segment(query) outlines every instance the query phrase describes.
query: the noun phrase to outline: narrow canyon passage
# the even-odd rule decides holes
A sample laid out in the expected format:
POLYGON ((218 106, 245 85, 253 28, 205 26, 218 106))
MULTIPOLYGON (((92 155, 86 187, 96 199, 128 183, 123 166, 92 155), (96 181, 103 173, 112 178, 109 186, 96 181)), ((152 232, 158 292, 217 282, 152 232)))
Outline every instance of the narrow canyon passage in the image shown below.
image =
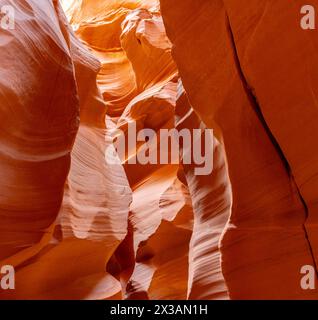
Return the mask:
POLYGON ((0 174, 0 265, 12 265, 15 269, 15 291, 0 290, 0 299, 163 299, 167 300, 232 299, 318 299, 317 290, 303 290, 300 284, 302 266, 313 266, 317 272, 317 247, 318 152, 315 147, 318 140, 318 77, 317 33, 299 28, 300 1, 246 0, 243 8, 237 0, 106 0, 26 0, 12 3, 15 10, 15 30, 0 30, 0 62, 0 111, 1 127, 0 174), (163 155, 170 159, 176 154, 178 162, 162 162, 163 143, 152 136, 159 137, 164 130, 188 133, 192 149, 199 147, 201 158, 213 162, 213 172, 197 175, 198 164, 186 160, 195 158, 196 152, 189 149, 184 136, 163 155), (132 144, 131 123, 140 131, 153 133, 132 144), (119 161, 111 150, 120 140, 125 143, 124 158, 119 161), (154 155, 153 163, 140 162, 154 155), (117 161, 110 163, 109 157, 117 161))

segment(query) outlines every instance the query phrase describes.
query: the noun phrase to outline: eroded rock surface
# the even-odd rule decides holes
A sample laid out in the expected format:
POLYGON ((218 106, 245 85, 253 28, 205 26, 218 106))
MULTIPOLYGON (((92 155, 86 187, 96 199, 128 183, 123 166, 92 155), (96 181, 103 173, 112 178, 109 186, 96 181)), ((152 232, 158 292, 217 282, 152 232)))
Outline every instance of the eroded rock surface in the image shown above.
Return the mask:
MULTIPOLYGON (((300 270, 302 265, 315 265, 318 239, 316 235, 317 163, 315 145, 317 138, 317 35, 315 31, 306 33, 299 26, 300 1, 246 0, 244 6, 237 0, 198 1, 194 0, 110 0, 84 0, 64 1, 66 16, 58 1, 14 1, 16 30, 0 30, 0 78, 0 115, 3 125, 0 131, 0 190, 0 265, 11 264, 16 268, 16 291, 0 291, 0 298, 24 299, 275 299, 318 298, 316 291, 303 291, 300 285, 300 270), (130 123, 135 123, 138 130, 151 129, 158 133, 163 129, 214 129, 211 144, 203 144, 213 155, 213 172, 207 175, 195 175, 195 165, 187 164, 181 156, 179 164, 131 164, 130 160, 142 152, 146 142, 138 144, 137 149, 128 149, 120 164, 107 163, 108 150, 120 128, 128 142, 130 123)), ((154 139, 146 144, 159 151, 161 145, 154 139)))
POLYGON ((297 1, 292 5, 287 1, 245 1, 243 6, 238 1, 224 0, 199 2, 190 0, 175 1, 161 0, 161 7, 168 35, 174 45, 173 54, 190 101, 193 107, 207 124, 215 129, 225 148, 233 194, 233 205, 230 219, 221 243, 222 269, 231 298, 317 298, 316 291, 303 291, 299 283, 301 266, 309 264, 313 266, 316 255, 315 216, 317 163, 315 145, 318 135, 318 128, 315 123, 317 118, 317 33, 303 31, 299 26, 301 1, 297 1))

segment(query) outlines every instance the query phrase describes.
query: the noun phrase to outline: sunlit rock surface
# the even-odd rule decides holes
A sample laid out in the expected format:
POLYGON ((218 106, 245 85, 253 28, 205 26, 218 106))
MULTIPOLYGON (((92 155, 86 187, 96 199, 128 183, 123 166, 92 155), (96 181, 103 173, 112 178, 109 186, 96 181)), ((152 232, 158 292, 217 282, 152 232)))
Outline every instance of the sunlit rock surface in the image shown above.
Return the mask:
MULTIPOLYGON (((317 182, 317 153, 314 147, 318 137, 317 116, 317 33, 311 32, 305 36, 299 26, 299 6, 290 6, 288 1, 246 0, 244 7, 236 0, 197 1, 192 0, 79 0, 47 1, 26 0, 16 3, 16 30, 0 30, 0 65, 0 116, 4 124, 0 132, 0 190, 0 265, 11 264, 16 268, 16 291, 0 291, 0 298, 24 299, 275 299, 318 298, 316 291, 303 291, 300 286, 300 267, 307 264, 313 265, 318 244, 316 216, 317 182), (204 146, 213 154, 213 172, 204 176, 195 175, 195 165, 181 164, 131 164, 130 160, 143 151, 141 143, 136 150, 128 150, 122 163, 110 164, 105 160, 119 128, 128 138, 128 128, 133 121, 139 129, 152 129, 158 133, 162 129, 214 129, 213 143, 204 146)), ((159 150, 159 144, 153 140, 151 147, 159 150)))
POLYGON ((303 291, 300 285, 300 270, 303 265, 315 265, 314 261, 317 254, 316 217, 317 203, 317 152, 315 147, 318 135, 317 93, 317 71, 318 63, 316 31, 306 32, 299 27, 301 1, 297 1, 291 6, 289 1, 244 1, 243 7, 239 1, 223 0, 199 2, 192 0, 179 0, 175 1, 161 0, 161 8, 168 35, 174 46, 173 55, 192 106, 208 126, 212 126, 225 147, 233 196, 233 204, 229 221, 221 241, 222 269, 230 297, 235 299, 274 298, 317 298, 317 291, 303 291))

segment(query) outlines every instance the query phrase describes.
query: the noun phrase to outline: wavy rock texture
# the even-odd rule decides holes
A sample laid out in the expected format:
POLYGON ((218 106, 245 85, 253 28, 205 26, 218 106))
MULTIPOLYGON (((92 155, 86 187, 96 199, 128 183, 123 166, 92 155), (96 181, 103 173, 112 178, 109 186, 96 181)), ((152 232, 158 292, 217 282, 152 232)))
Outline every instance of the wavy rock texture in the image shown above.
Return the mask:
MULTIPOLYGON (((212 175, 199 180, 194 174, 194 168, 175 165, 128 165, 128 159, 135 157, 134 150, 129 150, 123 165, 133 194, 128 221, 128 234, 114 254, 106 269, 121 281, 123 298, 134 299, 138 298, 149 299, 224 298, 228 297, 225 283, 222 275, 220 253, 218 245, 223 229, 229 217, 231 202, 231 194, 223 148, 216 143, 217 166, 212 175), (215 195, 215 202, 208 202, 215 195), (210 232, 213 225, 215 232, 210 232)), ((128 124, 134 121, 137 125, 137 129, 150 128, 158 132, 163 128, 199 128, 203 125, 191 108, 178 76, 177 68, 171 56, 171 43, 167 37, 157 1, 137 1, 109 2, 101 1, 93 2, 85 1, 80 4, 76 2, 67 12, 78 36, 88 45, 103 65, 96 80, 108 107, 106 118, 110 134, 117 127, 128 134, 128 124)))
MULTIPOLYGON (((18 100, 12 100, 13 106, 8 105, 3 109, 21 113, 21 118, 14 117, 22 123, 15 128, 23 128, 21 133, 15 129, 12 146, 8 145, 8 151, 6 157, 13 160, 7 162, 13 166, 15 161, 20 161, 21 173, 14 167, 15 174, 8 177, 10 189, 19 183, 18 192, 23 194, 21 208, 23 215, 12 217, 12 224, 6 211, 0 211, 9 222, 5 224, 9 237, 4 230, 1 235, 6 240, 1 242, 5 250, 1 250, 7 263, 13 264, 16 268, 16 289, 13 293, 1 292, 4 296, 8 295, 13 298, 78 299, 103 299, 113 297, 121 297, 121 287, 119 281, 106 271, 107 262, 127 233, 127 220, 131 198, 131 191, 122 165, 107 167, 104 154, 109 142, 106 138, 105 114, 107 109, 96 83, 96 77, 101 65, 73 34, 58 2, 53 2, 49 5, 42 2, 27 1, 28 8, 18 8, 21 12, 21 22, 17 15, 17 29, 22 28, 30 32, 12 33, 12 49, 21 52, 21 61, 30 61, 30 64, 21 65, 21 69, 30 79, 31 94, 20 92, 21 88, 27 89, 22 83, 21 77, 12 77, 17 83, 11 85, 18 100), (79 110, 81 122, 74 144, 74 139, 78 128, 79 110), (65 186, 62 206, 63 188, 69 168, 69 175, 65 186), (23 12, 28 9, 28 19, 23 18, 23 12), (38 48, 39 52, 32 53, 32 45, 38 48), (9 236, 17 239, 16 234, 22 238, 14 241, 9 236), (30 213, 25 211, 26 206, 30 206, 30 213), (29 147, 25 150, 21 149, 24 145, 29 147), (21 150, 20 154, 11 150, 21 150), (10 252, 14 247, 17 252, 10 252), (34 29, 35 20, 38 27, 34 29), (70 152, 73 146, 70 162, 70 152), (17 144, 20 140, 21 147, 17 144)), ((10 208, 15 214, 19 215, 18 208, 10 208)), ((6 59, 10 61, 10 50, 6 59)))
POLYGON ((0 209, 0 265, 11 264, 16 267, 16 291, 0 291, 0 298, 21 299, 272 299, 318 298, 314 291, 303 291, 300 286, 300 267, 307 264, 314 265, 318 242, 316 222, 317 174, 315 143, 318 133, 315 124, 317 117, 317 36, 313 31, 304 35, 298 24, 300 1, 246 0, 244 7, 236 0, 197 1, 193 0, 88 0, 62 1, 67 17, 58 1, 25 0, 14 4, 16 11, 16 30, 0 30, 0 62, 0 118, 5 125, 0 131, 1 148, 0 153, 1 190, 0 209), (213 172, 205 176, 195 175, 195 165, 185 164, 154 165, 130 164, 130 160, 142 152, 146 144, 159 151, 160 145, 154 140, 139 144, 137 150, 128 150, 122 163, 110 164, 105 160, 119 128, 128 142, 128 127, 135 121, 137 129, 150 128, 159 133, 159 129, 214 129, 213 144, 201 144, 213 154, 213 172))
POLYGON ((317 232, 316 222, 317 154, 314 146, 318 136, 317 122, 317 35, 315 31, 306 33, 299 26, 301 1, 295 1, 292 6, 289 1, 245 1, 243 7, 237 1, 225 0, 200 2, 192 0, 179 0, 175 1, 161 0, 161 7, 168 34, 174 46, 173 55, 178 66, 183 83, 193 107, 207 124, 215 129, 225 147, 233 193, 233 206, 229 223, 224 233, 221 246, 223 275, 231 298, 247 299, 262 298, 317 298, 316 291, 303 291, 299 285, 301 265, 315 265, 317 232))

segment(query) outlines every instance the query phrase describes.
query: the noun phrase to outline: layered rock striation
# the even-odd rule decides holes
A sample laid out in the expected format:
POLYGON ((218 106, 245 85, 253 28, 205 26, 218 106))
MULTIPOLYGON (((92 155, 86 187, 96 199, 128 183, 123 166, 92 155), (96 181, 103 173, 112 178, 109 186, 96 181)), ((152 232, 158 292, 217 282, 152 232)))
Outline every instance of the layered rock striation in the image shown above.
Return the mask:
POLYGON ((316 291, 304 291, 300 285, 302 265, 316 266, 317 241, 316 230, 317 170, 315 144, 318 134, 315 123, 317 116, 317 39, 315 31, 304 31, 299 26, 301 1, 245 1, 243 6, 238 1, 152 0, 85 0, 61 1, 66 13, 58 1, 25 0, 12 3, 15 10, 15 30, 0 30, 0 78, 0 116, 3 124, 0 131, 0 190, 0 265, 12 264, 16 271, 16 290, 0 292, 0 298, 23 299, 317 299, 316 291), (137 130, 150 129, 159 135, 163 129, 189 130, 195 142, 195 132, 202 130, 202 150, 211 155, 213 171, 205 175, 196 175, 196 165, 185 162, 187 147, 179 141, 180 155, 176 163, 141 164, 132 160, 144 153, 145 145, 159 152, 162 146, 158 140, 144 141, 125 151, 123 160, 112 163, 108 162, 109 152, 123 132, 125 142, 129 142, 131 124, 135 124, 137 130), (206 128, 214 131, 210 141, 203 133, 206 128))

